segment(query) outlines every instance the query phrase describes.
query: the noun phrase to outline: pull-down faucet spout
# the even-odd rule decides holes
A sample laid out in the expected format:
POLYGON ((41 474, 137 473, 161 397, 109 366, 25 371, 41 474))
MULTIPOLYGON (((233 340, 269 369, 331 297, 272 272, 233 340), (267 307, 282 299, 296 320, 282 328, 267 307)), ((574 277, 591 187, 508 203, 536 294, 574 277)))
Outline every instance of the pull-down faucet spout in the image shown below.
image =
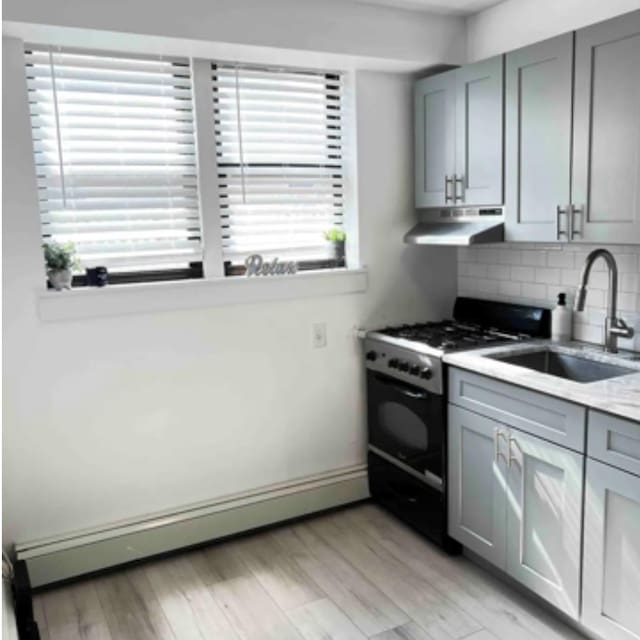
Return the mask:
POLYGON ((618 352, 617 343, 618 337, 631 338, 634 334, 634 330, 625 323, 622 319, 617 317, 618 270, 614 256, 608 251, 604 249, 596 249, 587 256, 581 277, 581 281, 576 294, 574 309, 578 311, 584 311, 587 293, 587 285, 593 264, 599 258, 603 258, 607 264, 609 275, 607 315, 605 322, 605 334, 604 343, 606 351, 613 353, 618 352))

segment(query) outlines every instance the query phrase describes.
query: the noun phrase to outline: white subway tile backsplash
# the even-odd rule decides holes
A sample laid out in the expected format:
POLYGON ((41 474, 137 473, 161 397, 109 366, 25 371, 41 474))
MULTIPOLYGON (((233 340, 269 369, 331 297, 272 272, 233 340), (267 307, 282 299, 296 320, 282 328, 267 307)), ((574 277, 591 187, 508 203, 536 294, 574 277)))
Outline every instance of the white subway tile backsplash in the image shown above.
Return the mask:
POLYGON ((555 252, 547 251, 547 267, 554 267, 564 269, 573 269, 575 264, 575 255, 573 252, 565 251, 557 251, 555 252))
POLYGON ((580 282, 581 271, 576 269, 563 269, 561 272, 561 284, 569 286, 574 288, 574 289, 578 287, 580 282))
MULTIPOLYGON (((577 244, 506 244, 458 249, 458 294, 464 295, 541 305, 549 307, 555 306, 558 292, 566 291, 570 305, 572 303, 586 257, 596 246, 577 244)), ((632 340, 620 340, 620 347, 640 349, 640 247, 630 246, 606 246, 616 256, 619 272, 619 313, 629 325, 636 327, 636 337, 632 340)), ((574 314, 574 336, 579 340, 601 343, 604 335, 603 326, 607 302, 608 274, 603 260, 599 260, 594 264, 588 285, 587 308, 584 313, 574 314)))
POLYGON ((502 265, 498 265, 490 264, 491 265, 486 265, 487 269, 486 276, 491 279, 502 280, 510 280, 510 270, 509 266, 502 265))
POLYGON ((477 259, 479 263, 490 264, 495 264, 500 262, 498 257, 500 253, 499 249, 495 248, 483 247, 477 248, 478 255, 477 259))
POLYGON ((609 274, 604 271, 597 271, 599 272, 592 271, 590 274, 588 283, 589 289, 597 289, 608 290, 609 282, 609 274))
POLYGON ((521 260, 522 258, 522 265, 538 267, 545 266, 547 259, 547 255, 545 251, 537 250, 532 250, 522 251, 521 260))
POLYGON ((635 293, 621 292, 618 295, 618 309, 622 312, 637 312, 637 296, 635 293))
POLYGON ((511 250, 507 249, 500 252, 499 256, 499 260, 500 264, 512 265, 516 265, 521 263, 522 259, 522 251, 511 250))
POLYGON ((533 267, 517 266, 512 266, 511 269, 511 280, 515 281, 524 282, 534 282, 535 271, 533 267))
MULTIPOLYGON (((548 295, 547 285, 543 284, 525 283, 522 287, 522 296, 530 301, 535 301, 548 307, 547 302, 550 298, 548 295)), ((553 296, 553 300, 556 300, 555 296, 553 296)))
POLYGON ((623 253, 616 256, 616 260, 618 268, 621 273, 636 273, 638 270, 638 254, 623 253))
POLYGON ((634 270, 629 272, 621 272, 619 275, 619 287, 620 291, 627 292, 640 292, 640 275, 638 271, 634 270))
POLYGON ((465 263, 461 263, 458 268, 459 272, 462 276, 477 277, 487 277, 487 269, 488 265, 479 263, 471 262, 467 262, 465 263))
POLYGON ((554 268, 541 267, 535 269, 535 282, 539 283, 550 284, 560 284, 560 269, 554 268))
POLYGON ((600 308, 604 309, 606 302, 606 292, 601 289, 596 289, 590 286, 589 285, 587 292, 586 302, 587 306, 596 308, 600 308))
POLYGON ((503 296, 515 296, 520 297, 522 294, 522 283, 503 280, 499 282, 499 287, 498 292, 503 296))

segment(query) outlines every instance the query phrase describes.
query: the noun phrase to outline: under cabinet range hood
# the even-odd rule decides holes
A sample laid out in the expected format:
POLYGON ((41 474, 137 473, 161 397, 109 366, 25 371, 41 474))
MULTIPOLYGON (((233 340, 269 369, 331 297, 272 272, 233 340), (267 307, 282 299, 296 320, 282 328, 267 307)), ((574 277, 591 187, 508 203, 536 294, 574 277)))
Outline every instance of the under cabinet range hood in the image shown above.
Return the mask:
POLYGON ((502 207, 459 207, 455 208, 429 209, 419 210, 419 221, 404 237, 404 242, 408 244, 432 245, 467 246, 474 244, 503 242, 504 238, 504 213, 502 207))

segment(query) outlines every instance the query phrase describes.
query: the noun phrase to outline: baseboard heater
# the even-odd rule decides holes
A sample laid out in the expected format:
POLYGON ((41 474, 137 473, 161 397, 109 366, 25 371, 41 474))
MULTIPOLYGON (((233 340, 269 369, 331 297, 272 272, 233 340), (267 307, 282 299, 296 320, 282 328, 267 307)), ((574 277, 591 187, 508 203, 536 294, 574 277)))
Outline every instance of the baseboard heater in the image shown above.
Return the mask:
POLYGON ((161 514, 37 541, 17 544, 16 549, 17 558, 26 562, 32 587, 39 587, 148 557, 207 542, 358 501, 369 497, 366 465, 359 465, 226 497, 161 514))

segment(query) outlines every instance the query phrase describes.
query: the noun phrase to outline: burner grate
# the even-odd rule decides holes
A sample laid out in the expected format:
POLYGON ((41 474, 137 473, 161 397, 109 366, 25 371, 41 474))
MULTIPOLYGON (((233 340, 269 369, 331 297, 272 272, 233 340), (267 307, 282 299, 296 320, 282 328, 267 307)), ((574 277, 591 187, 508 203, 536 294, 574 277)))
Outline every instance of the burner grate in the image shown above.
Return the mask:
POLYGON ((423 343, 437 349, 445 351, 461 348, 476 346, 485 346, 511 340, 521 340, 523 336, 465 323, 458 323, 451 321, 441 322, 420 323, 387 328, 381 331, 382 334, 414 342, 423 343))

